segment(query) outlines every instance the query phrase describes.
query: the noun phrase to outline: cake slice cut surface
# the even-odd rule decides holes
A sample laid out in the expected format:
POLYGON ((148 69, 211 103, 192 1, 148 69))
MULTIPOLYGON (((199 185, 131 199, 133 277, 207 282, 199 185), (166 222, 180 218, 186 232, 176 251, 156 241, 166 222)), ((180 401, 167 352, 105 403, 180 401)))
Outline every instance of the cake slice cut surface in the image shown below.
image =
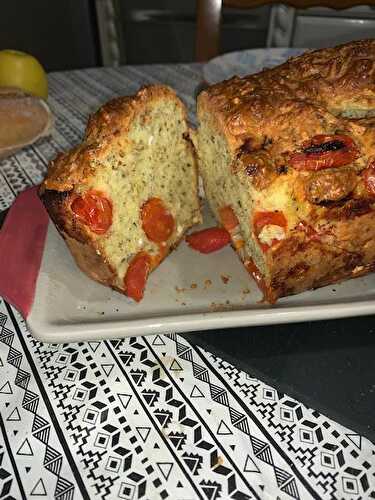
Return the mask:
POLYGON ((82 144, 68 152, 60 155, 51 163, 47 176, 40 188, 40 196, 52 219, 68 245, 79 267, 92 278, 125 294, 137 301, 142 299, 148 276, 180 241, 187 229, 201 221, 201 217, 197 186, 197 173, 194 149, 190 141, 185 106, 170 88, 156 85, 143 88, 134 96, 117 98, 104 105, 90 118, 82 144))

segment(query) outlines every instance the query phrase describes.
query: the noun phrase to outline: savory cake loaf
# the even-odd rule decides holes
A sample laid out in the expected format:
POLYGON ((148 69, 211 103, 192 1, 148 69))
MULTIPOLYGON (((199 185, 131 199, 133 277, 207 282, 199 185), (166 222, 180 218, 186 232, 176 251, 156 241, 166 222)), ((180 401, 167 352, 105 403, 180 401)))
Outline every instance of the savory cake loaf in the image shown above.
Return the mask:
POLYGON ((179 242, 188 228, 201 221, 200 206, 197 192, 197 173, 195 155, 189 136, 185 107, 169 87, 156 85, 143 88, 134 96, 117 98, 107 103, 90 118, 82 144, 68 152, 60 155, 50 164, 47 175, 40 188, 40 196, 53 221, 68 245, 79 267, 92 278, 121 292, 138 301, 142 298, 148 274, 158 265, 179 242))
POLYGON ((199 126, 195 140, 198 154, 198 163, 208 201, 217 219, 230 232, 233 243, 246 267, 253 275, 268 301, 273 303, 277 298, 365 274, 375 269, 375 129, 371 118, 375 113, 375 40, 355 42, 335 48, 315 51, 292 59, 276 68, 243 78, 236 77, 208 88, 199 95, 197 106, 199 126))

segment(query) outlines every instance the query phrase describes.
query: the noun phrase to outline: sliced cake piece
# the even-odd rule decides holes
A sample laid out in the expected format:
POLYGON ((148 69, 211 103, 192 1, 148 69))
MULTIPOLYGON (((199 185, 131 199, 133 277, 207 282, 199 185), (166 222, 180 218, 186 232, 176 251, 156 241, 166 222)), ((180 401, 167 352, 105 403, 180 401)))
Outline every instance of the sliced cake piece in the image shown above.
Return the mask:
POLYGON ((195 154, 189 136, 185 106, 170 88, 156 85, 143 88, 134 96, 117 98, 107 103, 90 118, 82 144, 65 154, 61 154, 50 164, 47 175, 40 188, 40 196, 52 219, 68 245, 79 267, 92 278, 125 294, 137 301, 142 299, 148 276, 178 243, 191 226, 201 221, 195 154))

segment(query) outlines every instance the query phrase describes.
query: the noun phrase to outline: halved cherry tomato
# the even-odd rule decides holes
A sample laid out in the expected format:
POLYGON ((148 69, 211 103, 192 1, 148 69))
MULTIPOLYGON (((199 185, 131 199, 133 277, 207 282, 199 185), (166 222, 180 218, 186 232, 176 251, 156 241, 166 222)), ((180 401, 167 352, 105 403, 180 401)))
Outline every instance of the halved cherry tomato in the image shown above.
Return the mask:
POLYGON ((219 213, 221 222, 226 230, 230 231, 232 230, 239 225, 239 221, 232 207, 230 206, 226 206, 219 209, 219 213))
POLYGON ((298 170, 316 171, 329 168, 344 166, 354 161, 359 155, 359 151, 353 140, 349 136, 336 134, 334 135, 316 135, 311 140, 307 141, 302 144, 302 151, 292 154, 290 158, 290 165, 298 170))
POLYGON ((71 204, 71 209, 77 217, 95 233, 98 234, 104 234, 110 227, 112 223, 112 202, 100 192, 92 190, 85 193, 81 196, 76 197, 71 204))
POLYGON ((124 283, 126 295, 132 298, 139 303, 143 297, 145 288, 148 276, 151 266, 151 256, 144 252, 140 252, 134 257, 130 263, 124 278, 124 283))
POLYGON ((218 250, 229 244, 231 240, 230 235, 226 229, 217 227, 214 227, 206 229, 191 234, 186 237, 186 241, 190 247, 202 253, 207 254, 218 250))
POLYGON ((274 225, 282 227, 285 230, 287 226, 287 221, 283 213, 279 211, 258 211, 254 215, 253 221, 254 233, 263 251, 266 251, 280 240, 273 239, 270 245, 261 242, 258 237, 264 227, 268 225, 274 225))
POLYGON ((164 242, 168 240, 172 234, 175 226, 174 217, 170 214, 162 201, 158 198, 151 198, 142 206, 141 213, 142 227, 149 240, 158 243, 164 242))
POLYGON ((370 163, 367 167, 363 172, 362 174, 366 188, 369 193, 371 196, 375 196, 375 160, 374 160, 370 162, 370 163))

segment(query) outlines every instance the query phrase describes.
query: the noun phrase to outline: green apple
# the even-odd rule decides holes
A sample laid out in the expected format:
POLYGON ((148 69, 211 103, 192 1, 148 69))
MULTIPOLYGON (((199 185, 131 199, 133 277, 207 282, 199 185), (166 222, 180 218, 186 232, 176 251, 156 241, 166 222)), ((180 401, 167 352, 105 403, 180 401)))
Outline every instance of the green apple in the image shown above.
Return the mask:
POLYGON ((42 66, 35 57, 26 53, 14 50, 0 50, 0 86, 9 87, 15 87, 21 89, 26 92, 37 96, 46 99, 48 95, 48 84, 46 74, 42 66))

